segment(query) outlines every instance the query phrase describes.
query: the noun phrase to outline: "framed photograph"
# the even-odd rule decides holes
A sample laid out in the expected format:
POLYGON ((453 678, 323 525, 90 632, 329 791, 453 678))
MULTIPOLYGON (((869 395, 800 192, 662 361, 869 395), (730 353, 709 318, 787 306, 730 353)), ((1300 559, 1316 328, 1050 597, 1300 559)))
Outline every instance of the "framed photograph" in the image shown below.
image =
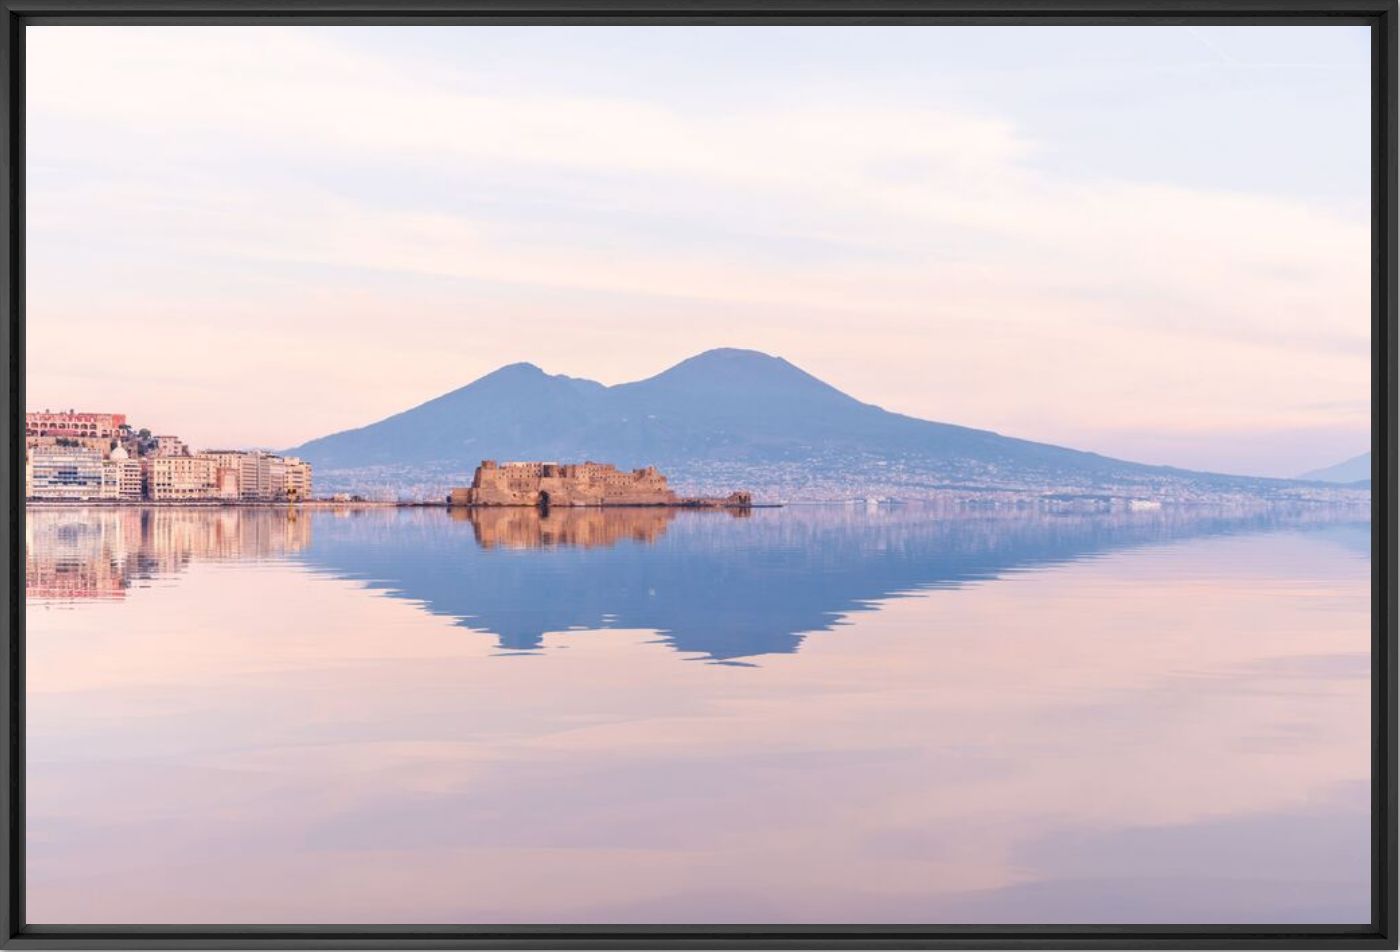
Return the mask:
POLYGON ((196 948, 1396 948, 1395 553, 1396 6, 1394 0, 677 0, 1 0, 7 517, 0 942, 13 949, 196 948))

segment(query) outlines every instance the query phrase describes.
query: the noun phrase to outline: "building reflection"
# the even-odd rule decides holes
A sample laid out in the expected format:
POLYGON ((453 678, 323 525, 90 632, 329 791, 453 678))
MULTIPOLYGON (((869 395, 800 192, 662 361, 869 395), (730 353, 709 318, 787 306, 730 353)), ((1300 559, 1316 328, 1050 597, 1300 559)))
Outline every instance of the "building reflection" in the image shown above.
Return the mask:
POLYGON ((134 507, 30 509, 26 513, 26 597, 44 599, 122 598, 135 580, 179 573, 195 560, 255 559, 281 556, 304 549, 310 542, 311 520, 295 509, 134 507))

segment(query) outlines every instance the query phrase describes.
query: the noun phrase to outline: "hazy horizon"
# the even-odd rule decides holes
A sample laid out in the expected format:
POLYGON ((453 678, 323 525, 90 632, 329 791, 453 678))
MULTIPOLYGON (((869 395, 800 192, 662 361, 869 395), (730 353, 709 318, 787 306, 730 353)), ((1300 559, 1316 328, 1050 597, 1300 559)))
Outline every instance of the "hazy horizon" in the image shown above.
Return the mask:
POLYGON ((735 346, 781 357, 855 398, 896 412, 1139 461, 1221 472, 1292 476, 1364 453, 1370 446, 1369 41, 1364 27, 996 28, 354 27, 28 27, 28 406, 111 411, 193 443, 288 447, 406 410, 516 361, 610 385, 651 376, 706 349, 735 346))

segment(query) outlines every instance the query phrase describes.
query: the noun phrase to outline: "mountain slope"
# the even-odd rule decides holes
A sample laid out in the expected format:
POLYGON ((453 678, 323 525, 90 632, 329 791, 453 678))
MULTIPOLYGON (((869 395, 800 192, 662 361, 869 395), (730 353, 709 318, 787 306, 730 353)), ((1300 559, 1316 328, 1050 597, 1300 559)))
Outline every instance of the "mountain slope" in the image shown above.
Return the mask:
POLYGON ((780 498, 834 498, 871 492, 926 493, 950 487, 1017 490, 1156 483, 1186 479, 1218 489, 1283 483, 1198 473, 1140 464, 960 426, 911 418, 855 399, 780 358, 753 351, 725 348, 698 354, 648 379, 608 387, 593 381, 547 374, 531 364, 512 364, 428 402, 365 427, 323 437, 286 451, 309 460, 316 468, 319 487, 363 486, 363 474, 374 471, 379 485, 441 485, 469 474, 481 459, 602 460, 625 468, 656 464, 686 488, 711 490, 743 485, 780 498))
POLYGON ((1337 464, 1303 474, 1297 478, 1304 480, 1340 483, 1350 483, 1370 480, 1372 473, 1372 461, 1370 451, 1337 464))
POLYGON ((568 450, 568 435, 589 427, 601 409, 606 388, 596 382, 548 374, 531 364, 520 363, 504 367, 463 387, 368 426, 312 440, 292 451, 317 467, 336 468, 461 460, 495 454, 505 455, 517 448, 531 448, 545 453, 568 450))
POLYGON ((724 453, 728 459, 774 460, 807 458, 815 452, 843 451, 883 455, 913 454, 930 459, 970 458, 1013 465, 1030 463, 1095 468, 1116 462, 1096 455, 1002 436, 988 431, 915 419, 856 400, 780 358, 746 350, 720 349, 699 354, 650 379, 610 388, 634 417, 647 416, 652 437, 636 449, 666 459, 724 453))
POLYGON ((747 350, 725 349, 704 352, 646 380, 609 387, 591 381, 547 374, 531 364, 513 364, 423 404, 370 425, 316 439, 288 451, 324 468, 403 464, 474 464, 481 458, 602 458, 625 466, 722 456, 754 462, 803 459, 815 452, 913 453, 934 458, 968 457, 1011 464, 1035 462, 1078 467, 1130 465, 1088 453, 1003 437, 987 431, 914 419, 858 401, 779 358, 747 350))

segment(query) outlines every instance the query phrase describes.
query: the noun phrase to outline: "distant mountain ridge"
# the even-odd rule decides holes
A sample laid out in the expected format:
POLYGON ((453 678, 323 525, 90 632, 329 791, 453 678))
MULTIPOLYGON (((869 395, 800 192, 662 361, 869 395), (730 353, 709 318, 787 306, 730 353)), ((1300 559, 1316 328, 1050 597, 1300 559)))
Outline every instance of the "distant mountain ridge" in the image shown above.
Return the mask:
POLYGON ((1372 460, 1370 451, 1331 466, 1311 471, 1297 478, 1304 480, 1338 483, 1353 483, 1371 480, 1372 473, 1372 460))
POLYGON ((1070 484, 1139 483, 1186 478, 1236 486, 1260 481, 1146 465, 947 423, 920 420, 856 400, 783 359, 751 350, 723 348, 700 353, 648 379, 609 386, 594 381, 546 373, 528 362, 508 365, 425 403, 366 426, 315 439, 287 451, 312 462, 320 486, 350 483, 371 471, 381 483, 429 472, 445 477, 469 473, 481 459, 600 460, 626 467, 658 465, 678 482, 709 488, 764 480, 776 493, 795 491, 821 483, 827 496, 879 485, 926 493, 949 486, 1002 488, 1070 484))
POLYGON ((377 465, 476 462, 483 456, 529 459, 606 459, 624 466, 726 454, 726 458, 759 461, 806 458, 814 448, 858 447, 879 452, 913 449, 941 456, 969 453, 1012 461, 1029 458, 1065 465, 1098 466, 1114 462, 1098 455, 999 436, 993 432, 908 418, 856 400, 784 360, 754 351, 725 348, 704 352, 648 379, 609 387, 590 380, 548 374, 528 362, 507 365, 463 387, 367 426, 315 439, 289 451, 325 469, 377 465))

